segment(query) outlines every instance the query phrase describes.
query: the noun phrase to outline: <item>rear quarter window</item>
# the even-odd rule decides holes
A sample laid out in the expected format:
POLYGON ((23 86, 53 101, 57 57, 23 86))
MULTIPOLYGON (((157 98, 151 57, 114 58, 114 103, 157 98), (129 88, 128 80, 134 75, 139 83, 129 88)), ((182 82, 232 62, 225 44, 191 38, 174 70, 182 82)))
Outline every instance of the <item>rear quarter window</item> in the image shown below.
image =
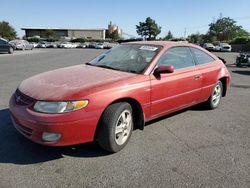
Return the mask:
POLYGON ((191 47, 191 51, 193 52, 194 57, 196 60, 197 65, 205 64, 210 63, 216 60, 213 57, 199 49, 191 47))

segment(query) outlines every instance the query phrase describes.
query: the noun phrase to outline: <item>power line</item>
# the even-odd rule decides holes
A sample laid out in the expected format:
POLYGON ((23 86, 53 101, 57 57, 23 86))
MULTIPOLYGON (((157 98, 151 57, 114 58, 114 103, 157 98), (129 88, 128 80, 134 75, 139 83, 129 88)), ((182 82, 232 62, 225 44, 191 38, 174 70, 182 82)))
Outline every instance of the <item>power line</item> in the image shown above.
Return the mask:
POLYGON ((232 18, 235 20, 245 20, 250 19, 250 16, 244 16, 242 17, 238 17, 232 18))

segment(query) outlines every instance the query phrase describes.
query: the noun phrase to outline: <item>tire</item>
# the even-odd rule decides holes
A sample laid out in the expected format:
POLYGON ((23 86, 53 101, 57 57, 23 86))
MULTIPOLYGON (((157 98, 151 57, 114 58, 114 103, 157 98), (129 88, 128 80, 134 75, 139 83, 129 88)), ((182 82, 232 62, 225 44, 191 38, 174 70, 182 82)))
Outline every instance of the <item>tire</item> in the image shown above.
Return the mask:
POLYGON ((212 92, 210 97, 209 98, 205 103, 206 108, 209 109, 215 109, 219 106, 222 96, 223 90, 223 86, 221 81, 219 80, 216 84, 212 92))
POLYGON ((10 47, 8 52, 9 54, 13 54, 14 50, 12 47, 10 47))
POLYGON ((242 64, 238 63, 237 62, 236 67, 241 67, 241 65, 242 64))
POLYGON ((114 103, 107 107, 102 116, 98 126, 97 133, 97 137, 99 145, 105 150, 106 150, 113 153, 117 152, 124 148, 128 142, 132 134, 133 128, 133 113, 132 108, 129 103, 124 102, 120 102, 118 103, 114 103))

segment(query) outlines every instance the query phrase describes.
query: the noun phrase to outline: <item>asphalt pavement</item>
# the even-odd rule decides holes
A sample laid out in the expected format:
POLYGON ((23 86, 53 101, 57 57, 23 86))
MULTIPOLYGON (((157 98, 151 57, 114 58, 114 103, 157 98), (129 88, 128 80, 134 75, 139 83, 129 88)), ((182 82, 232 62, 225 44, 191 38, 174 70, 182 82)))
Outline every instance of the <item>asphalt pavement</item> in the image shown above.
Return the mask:
POLYGON ((236 68, 234 64, 237 53, 215 53, 227 60, 227 66, 232 75, 232 85, 218 109, 211 111, 205 110, 199 106, 192 107, 148 123, 143 131, 138 130, 134 131, 130 141, 123 150, 115 154, 110 154, 102 149, 95 143, 84 144, 70 147, 62 147, 58 148, 42 146, 31 142, 19 134, 11 124, 8 108, 8 100, 21 81, 35 74, 54 69, 78 64, 86 62, 104 51, 103 50, 87 49, 36 49, 32 51, 18 52, 12 55, 0 54, 0 187, 8 188, 15 187, 27 188, 68 187, 169 187, 250 187, 250 68, 236 68))

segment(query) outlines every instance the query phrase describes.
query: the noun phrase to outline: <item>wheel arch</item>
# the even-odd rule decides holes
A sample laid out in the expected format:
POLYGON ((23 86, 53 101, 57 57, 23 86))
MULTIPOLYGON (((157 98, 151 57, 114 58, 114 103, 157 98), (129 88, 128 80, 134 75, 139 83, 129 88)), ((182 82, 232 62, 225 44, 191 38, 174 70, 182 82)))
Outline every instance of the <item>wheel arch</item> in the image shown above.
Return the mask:
POLYGON ((222 97, 225 97, 227 92, 227 82, 228 78, 226 77, 221 77, 219 80, 221 81, 223 86, 223 90, 222 97))
POLYGON ((134 129, 138 129, 143 130, 144 128, 145 121, 144 120, 144 113, 141 105, 136 99, 128 97, 123 97, 125 98, 120 98, 113 101, 108 104, 103 111, 98 121, 97 127, 95 133, 95 140, 97 137, 97 132, 100 122, 101 119, 106 108, 111 105, 115 103, 124 102, 126 102, 130 104, 132 108, 133 112, 134 124, 134 129))

